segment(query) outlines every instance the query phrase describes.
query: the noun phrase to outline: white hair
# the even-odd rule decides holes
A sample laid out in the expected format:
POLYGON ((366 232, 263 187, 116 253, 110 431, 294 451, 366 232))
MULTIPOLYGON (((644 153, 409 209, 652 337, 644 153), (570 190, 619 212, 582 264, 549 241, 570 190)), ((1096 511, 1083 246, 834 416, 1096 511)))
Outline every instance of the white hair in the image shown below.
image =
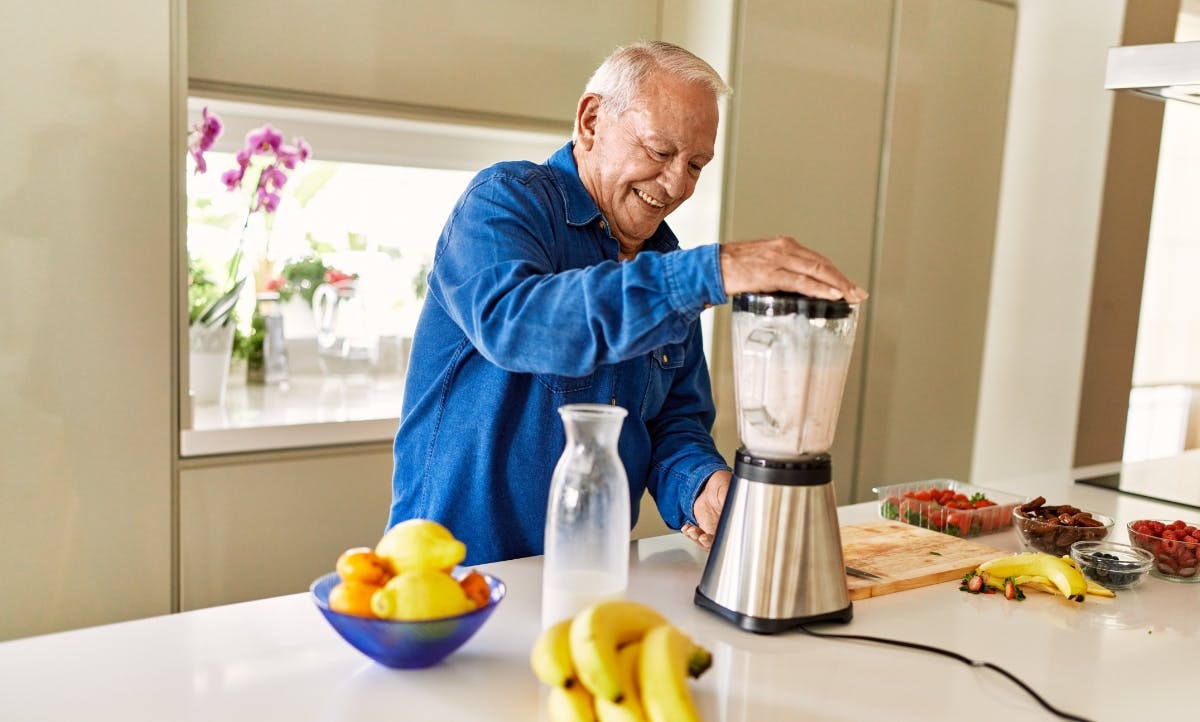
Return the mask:
POLYGON ((584 94, 598 95, 602 107, 617 116, 629 108, 637 95, 644 80, 655 70, 662 70, 686 82, 702 85, 711 91, 717 100, 733 92, 717 72, 705 61, 682 47, 663 41, 644 41, 618 48, 603 61, 586 84, 584 94))

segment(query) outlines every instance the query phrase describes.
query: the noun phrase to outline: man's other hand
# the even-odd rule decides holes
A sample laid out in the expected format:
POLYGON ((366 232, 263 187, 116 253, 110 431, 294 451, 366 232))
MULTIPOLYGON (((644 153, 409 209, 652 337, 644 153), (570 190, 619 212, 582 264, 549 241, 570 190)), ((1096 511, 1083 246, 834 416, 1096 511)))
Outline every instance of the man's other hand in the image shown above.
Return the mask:
POLYGON ((683 534, 706 550, 711 547, 730 484, 731 472, 722 470, 713 473, 704 484, 700 493, 694 502, 693 515, 698 524, 685 523, 680 530, 683 534))

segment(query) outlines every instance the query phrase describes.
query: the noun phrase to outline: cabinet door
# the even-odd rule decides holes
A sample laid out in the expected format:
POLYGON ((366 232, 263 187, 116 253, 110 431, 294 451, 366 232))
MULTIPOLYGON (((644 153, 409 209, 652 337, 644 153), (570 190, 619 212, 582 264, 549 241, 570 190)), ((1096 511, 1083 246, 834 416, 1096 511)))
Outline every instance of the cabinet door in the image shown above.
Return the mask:
POLYGON ((983 359, 1015 28, 1015 8, 987 1, 905 0, 900 8, 892 89, 893 97, 882 210, 867 333, 863 336, 867 367, 861 422, 857 496, 864 499, 873 485, 941 476, 967 477, 970 471, 983 359))
MULTIPOLYGON (((891 4, 868 0, 748 0, 742 3, 733 88, 727 181, 725 237, 736 240, 785 233, 831 258, 849 276, 865 286, 870 280, 887 84, 888 55, 892 21, 891 4)), ((854 356, 843 401, 833 453, 839 500, 845 502, 851 495, 863 351, 860 345, 854 356)), ((737 443, 729 347, 728 308, 721 308, 714 333, 715 383, 720 415, 714 431, 722 451, 730 459, 737 443)))
POLYGON ((304 591, 315 578, 332 570, 338 554, 351 546, 373 546, 384 531, 390 502, 391 452, 387 445, 352 452, 297 454, 285 459, 244 462, 217 462, 180 470, 180 607, 185 610, 304 591))
POLYGON ((616 46, 643 38, 657 38, 659 3, 642 0, 609 0, 604 3, 521 1, 431 0, 396 2, 388 0, 289 0, 197 0, 188 3, 189 78, 209 84, 229 84, 339 98, 403 104, 415 108, 452 109, 545 120, 568 127, 584 84, 597 64, 616 46), (276 39, 267 40, 267 28, 278 28, 276 39))

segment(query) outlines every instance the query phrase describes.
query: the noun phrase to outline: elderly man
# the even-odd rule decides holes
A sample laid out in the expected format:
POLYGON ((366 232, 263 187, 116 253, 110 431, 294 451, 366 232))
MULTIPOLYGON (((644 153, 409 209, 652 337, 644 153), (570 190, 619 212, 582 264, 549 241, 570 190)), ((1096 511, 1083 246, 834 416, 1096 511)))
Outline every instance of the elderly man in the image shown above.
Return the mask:
POLYGON ((709 435, 715 414, 698 320, 701 311, 737 292, 782 290, 859 302, 867 296, 823 257, 786 236, 682 250, 664 219, 691 196, 702 170, 714 158, 719 98, 730 91, 713 68, 686 50, 667 43, 649 41, 616 50, 594 73, 577 105, 573 139, 543 163, 500 163, 476 175, 452 212, 437 245, 427 299, 414 336, 400 424, 394 447, 393 499, 388 527, 414 516, 439 520, 468 546, 467 565, 542 553, 549 480, 565 439, 557 408, 568 403, 604 403, 627 408, 618 449, 629 479, 634 524, 642 491, 649 490, 665 522, 704 546, 711 544, 731 474, 709 435))

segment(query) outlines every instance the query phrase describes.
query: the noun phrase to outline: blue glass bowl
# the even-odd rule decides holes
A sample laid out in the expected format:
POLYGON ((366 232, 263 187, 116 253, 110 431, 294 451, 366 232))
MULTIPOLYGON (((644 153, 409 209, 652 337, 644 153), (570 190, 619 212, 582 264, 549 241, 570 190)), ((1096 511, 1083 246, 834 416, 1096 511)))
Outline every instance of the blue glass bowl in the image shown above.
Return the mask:
POLYGON ((458 649, 480 629, 506 594, 506 585, 496 577, 479 571, 488 584, 490 593, 487 605, 457 616, 421 621, 400 621, 361 617, 339 613, 330 609, 328 605, 329 591, 341 581, 336 573, 329 573, 315 580, 310 587, 312 599, 329 624, 352 646, 378 663, 394 668, 414 669, 429 667, 438 663, 458 649))

